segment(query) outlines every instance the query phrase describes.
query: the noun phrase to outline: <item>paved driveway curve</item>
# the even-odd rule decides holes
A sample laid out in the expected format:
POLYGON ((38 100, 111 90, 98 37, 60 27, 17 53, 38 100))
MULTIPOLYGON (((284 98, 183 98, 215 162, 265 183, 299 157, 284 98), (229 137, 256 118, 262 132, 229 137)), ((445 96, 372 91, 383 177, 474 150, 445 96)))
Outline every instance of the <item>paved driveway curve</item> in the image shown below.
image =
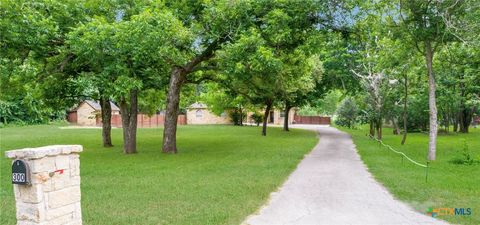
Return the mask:
POLYGON ((301 128, 317 129, 321 139, 312 152, 306 156, 278 191, 272 194, 268 203, 256 214, 248 217, 243 224, 259 225, 264 224, 272 225, 289 224, 405 224, 411 225, 416 224, 448 224, 446 223, 415 211, 403 203, 395 199, 384 187, 374 180, 361 160, 349 135, 331 127, 323 127, 305 126, 301 128))

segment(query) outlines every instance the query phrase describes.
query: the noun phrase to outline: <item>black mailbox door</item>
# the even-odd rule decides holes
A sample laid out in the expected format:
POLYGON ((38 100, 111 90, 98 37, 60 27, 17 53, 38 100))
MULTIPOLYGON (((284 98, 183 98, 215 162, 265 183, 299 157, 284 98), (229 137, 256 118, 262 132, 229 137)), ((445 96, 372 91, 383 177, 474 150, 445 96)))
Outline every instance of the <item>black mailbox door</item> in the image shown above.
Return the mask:
POLYGON ((30 172, 27 164, 22 160, 15 160, 12 166, 12 183, 15 184, 27 185, 30 184, 30 172))

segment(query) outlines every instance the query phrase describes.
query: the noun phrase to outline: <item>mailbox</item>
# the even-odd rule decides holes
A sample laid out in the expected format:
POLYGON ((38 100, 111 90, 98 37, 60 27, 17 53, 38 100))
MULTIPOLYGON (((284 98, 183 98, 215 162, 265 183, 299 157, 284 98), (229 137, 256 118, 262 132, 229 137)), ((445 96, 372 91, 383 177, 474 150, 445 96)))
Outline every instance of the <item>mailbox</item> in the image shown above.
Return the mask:
POLYGON ((30 170, 28 165, 25 161, 21 160, 15 160, 12 165, 12 184, 28 185, 31 183, 30 180, 30 170))

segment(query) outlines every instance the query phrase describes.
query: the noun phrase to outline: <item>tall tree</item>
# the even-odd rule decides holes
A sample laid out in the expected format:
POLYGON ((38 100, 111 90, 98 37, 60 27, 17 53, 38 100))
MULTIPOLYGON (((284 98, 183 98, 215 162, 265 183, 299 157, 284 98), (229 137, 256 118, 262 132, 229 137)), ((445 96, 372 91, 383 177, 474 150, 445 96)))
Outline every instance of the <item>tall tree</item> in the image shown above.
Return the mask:
POLYGON ((193 3, 186 1, 172 1, 166 3, 167 7, 176 12, 182 22, 182 27, 185 27, 194 37, 189 45, 184 45, 180 50, 185 56, 184 60, 179 60, 168 62, 171 67, 170 72, 170 78, 166 103, 166 109, 162 151, 165 153, 176 153, 177 149, 176 142, 177 118, 179 111, 180 96, 182 88, 186 83, 195 82, 197 77, 194 76, 194 72, 202 70, 202 64, 205 65, 214 56, 216 51, 225 43, 234 39, 236 35, 242 28, 250 23, 252 17, 249 12, 251 8, 250 2, 244 1, 198 1, 193 3))
POLYGON ((275 100, 280 93, 282 88, 282 80, 279 76, 282 70, 283 65, 281 60, 275 56, 274 49, 265 46, 266 42, 255 29, 251 29, 248 33, 244 34, 236 43, 226 46, 225 49, 218 53, 219 65, 225 76, 225 83, 233 90, 249 100, 251 104, 258 105, 262 105, 265 107, 262 135, 266 137, 266 132, 268 117, 273 106, 275 100))
POLYGON ((87 69, 96 68, 91 74, 104 83, 97 83, 101 87, 107 87, 111 85, 113 89, 112 95, 118 102, 120 107, 124 137, 124 150, 125 154, 136 153, 136 137, 138 105, 138 98, 142 90, 165 87, 167 83, 167 77, 162 75, 167 74, 169 61, 181 61, 185 57, 176 46, 183 46, 191 42, 191 36, 183 27, 181 22, 170 12, 164 9, 154 7, 136 16, 132 16, 130 20, 113 23, 103 20, 96 20, 78 27, 71 33, 69 42, 72 52, 76 57, 73 62, 86 65, 87 69))
POLYGON ((1 91, 0 96, 0 107, 7 113, 2 115, 4 122, 15 120, 31 123, 47 122, 52 119, 65 117, 65 110, 75 102, 72 91, 82 87, 73 81, 70 76, 57 76, 62 65, 60 60, 56 60, 58 56, 62 54, 61 47, 64 43, 66 33, 79 22, 85 21, 88 16, 84 7, 76 1, 67 0, 63 1, 47 1, 41 0, 37 1, 23 0, 16 1, 6 0, 0 3, 0 87, 1 91))
POLYGON ((456 21, 462 20, 466 13, 465 8, 467 1, 450 0, 442 1, 414 1, 400 0, 399 5, 400 10, 399 15, 402 19, 402 24, 407 32, 411 34, 414 46, 417 50, 423 54, 427 71, 429 88, 429 141, 428 160, 436 160, 437 122, 436 86, 433 64, 435 54, 444 43, 457 40, 457 38, 449 28, 448 24, 456 24, 456 21))
POLYGON ((319 85, 323 72, 323 65, 318 56, 318 55, 307 56, 303 51, 295 51, 286 57, 282 57, 285 66, 281 73, 285 79, 283 83, 283 88, 280 89, 281 93, 280 100, 282 100, 284 104, 284 116, 283 131, 289 131, 289 116, 290 110, 294 107, 300 107, 306 104, 311 99, 309 95, 314 95, 316 85, 319 85))

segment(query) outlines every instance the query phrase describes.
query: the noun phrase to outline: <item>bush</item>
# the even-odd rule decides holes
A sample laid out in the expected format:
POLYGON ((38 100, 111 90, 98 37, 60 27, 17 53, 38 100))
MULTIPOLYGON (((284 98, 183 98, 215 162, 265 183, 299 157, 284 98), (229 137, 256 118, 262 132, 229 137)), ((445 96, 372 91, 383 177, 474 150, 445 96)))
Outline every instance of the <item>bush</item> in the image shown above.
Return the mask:
POLYGON ((250 117, 256 124, 258 127, 263 121, 263 115, 260 113, 257 112, 253 113, 250 117))
POLYGON ((354 127, 357 121, 358 113, 358 107, 354 99, 350 97, 343 99, 336 111, 337 119, 335 120, 335 124, 346 127, 350 128, 354 127))
POLYGON ((229 112, 229 116, 231 120, 234 124, 235 125, 242 125, 243 119, 244 121, 246 117, 246 113, 239 111, 241 110, 235 109, 229 112))
POLYGON ((469 149, 466 139, 464 139, 463 142, 463 146, 461 151, 458 151, 457 155, 451 162, 455 164, 471 165, 475 164, 480 163, 480 162, 478 159, 474 159, 469 149))

